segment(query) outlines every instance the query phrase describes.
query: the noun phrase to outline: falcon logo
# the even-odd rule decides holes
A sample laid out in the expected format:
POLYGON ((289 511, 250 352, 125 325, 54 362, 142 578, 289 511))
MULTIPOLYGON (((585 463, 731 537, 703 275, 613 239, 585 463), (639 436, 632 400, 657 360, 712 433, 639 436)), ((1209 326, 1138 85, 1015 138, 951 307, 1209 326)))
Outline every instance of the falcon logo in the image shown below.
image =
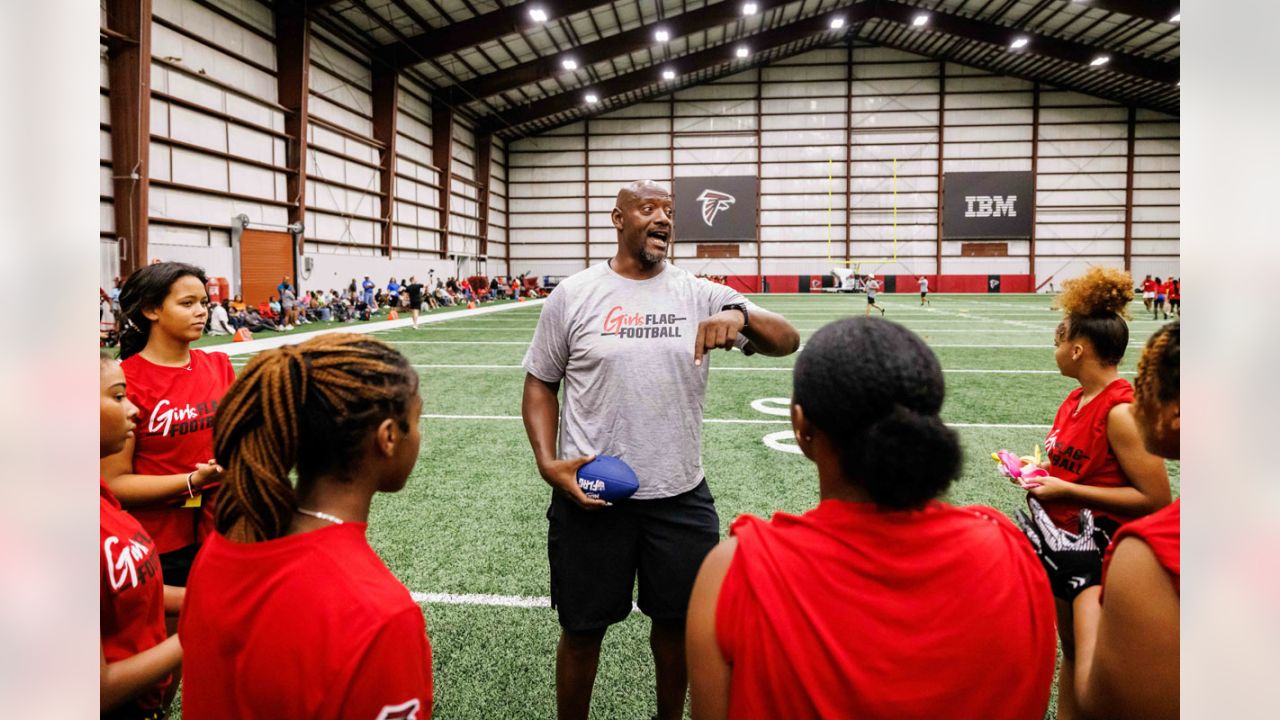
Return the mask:
POLYGON ((729 194, 707 189, 698 196, 697 200, 702 203, 702 217, 708 228, 713 226, 714 219, 719 212, 726 210, 736 202, 736 198, 729 194))
POLYGON ((417 720, 421 704, 417 698, 415 698, 397 705, 389 705, 382 708, 376 720, 417 720))

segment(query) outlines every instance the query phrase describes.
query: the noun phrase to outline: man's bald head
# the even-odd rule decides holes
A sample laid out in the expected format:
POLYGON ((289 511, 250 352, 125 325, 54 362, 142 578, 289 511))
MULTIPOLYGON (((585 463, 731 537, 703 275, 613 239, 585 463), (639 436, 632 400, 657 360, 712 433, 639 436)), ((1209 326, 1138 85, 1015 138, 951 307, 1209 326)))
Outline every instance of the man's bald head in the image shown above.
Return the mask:
POLYGON ((622 208, 642 198, 671 198, 671 193, 667 188, 650 180, 637 180, 623 187, 619 192, 616 199, 615 207, 622 208))

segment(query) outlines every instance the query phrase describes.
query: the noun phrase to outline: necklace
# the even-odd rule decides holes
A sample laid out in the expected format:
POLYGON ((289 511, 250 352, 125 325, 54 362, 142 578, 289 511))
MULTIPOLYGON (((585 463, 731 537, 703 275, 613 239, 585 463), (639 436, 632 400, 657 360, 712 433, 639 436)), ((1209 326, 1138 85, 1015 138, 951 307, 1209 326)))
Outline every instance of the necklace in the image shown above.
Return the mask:
POLYGON ((343 520, 333 515, 321 511, 317 511, 300 508, 296 508, 296 512, 332 523, 338 525, 344 524, 343 520))

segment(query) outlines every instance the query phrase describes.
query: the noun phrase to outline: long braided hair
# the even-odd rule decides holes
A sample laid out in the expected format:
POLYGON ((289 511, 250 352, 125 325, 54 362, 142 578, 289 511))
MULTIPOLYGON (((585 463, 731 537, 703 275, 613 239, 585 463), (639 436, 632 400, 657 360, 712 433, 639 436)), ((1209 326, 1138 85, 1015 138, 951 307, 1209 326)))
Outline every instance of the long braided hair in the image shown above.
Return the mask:
POLYGON ((207 276, 201 268, 185 263, 170 261, 145 266, 130 274, 121 288, 120 303, 124 317, 120 341, 119 358, 123 360, 143 350, 149 340, 151 321, 144 315, 145 311, 160 307, 169 293, 172 285, 181 278, 188 276, 196 277, 202 285, 208 282, 207 276))
POLYGON ((219 406, 214 429, 214 454, 224 471, 216 509, 215 528, 224 535, 235 529, 238 539, 253 542, 277 538, 286 534, 298 502, 289 475, 296 466, 299 482, 303 484, 320 471, 349 470, 365 435, 387 418, 395 419, 406 432, 417 419, 406 417, 413 397, 418 391, 418 376, 406 358, 387 344, 364 335, 339 333, 323 335, 299 344, 266 351, 255 357, 231 386, 219 406))

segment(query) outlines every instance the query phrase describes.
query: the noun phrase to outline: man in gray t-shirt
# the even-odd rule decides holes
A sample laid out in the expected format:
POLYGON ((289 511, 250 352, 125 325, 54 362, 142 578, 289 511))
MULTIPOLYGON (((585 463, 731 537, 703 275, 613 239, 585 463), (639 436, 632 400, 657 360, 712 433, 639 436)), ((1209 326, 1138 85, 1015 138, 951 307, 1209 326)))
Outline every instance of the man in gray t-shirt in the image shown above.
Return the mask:
POLYGON ((684 621, 691 589, 701 561, 719 539, 718 519, 701 464, 701 429, 711 350, 717 347, 780 356, 796 351, 799 335, 783 317, 756 307, 731 288, 700 279, 665 261, 674 238, 670 192, 646 180, 622 188, 611 216, 619 240, 616 256, 563 280, 547 299, 523 364, 526 370, 522 414, 541 476, 553 488, 548 533, 552 600, 563 630, 557 652, 557 699, 560 718, 587 717, 601 643, 608 626, 626 618, 632 607, 632 589, 639 576, 638 607, 652 619, 651 644, 657 669, 658 717, 681 718, 687 681, 684 656, 684 621), (575 472, 598 453, 618 456, 635 470, 640 488, 632 498, 612 505, 587 497, 577 485, 575 472), (563 380, 563 404, 557 396, 563 380))

